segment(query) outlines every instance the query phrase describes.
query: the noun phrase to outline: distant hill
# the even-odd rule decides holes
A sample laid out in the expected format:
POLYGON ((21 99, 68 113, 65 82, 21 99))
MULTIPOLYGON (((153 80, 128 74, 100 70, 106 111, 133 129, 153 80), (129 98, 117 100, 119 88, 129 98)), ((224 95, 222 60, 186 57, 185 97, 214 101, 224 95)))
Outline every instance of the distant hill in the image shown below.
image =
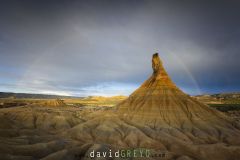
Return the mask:
POLYGON ((59 99, 57 98, 61 99, 72 98, 70 99, 77 98, 84 98, 82 97, 66 96, 59 95, 55 95, 39 94, 24 93, 20 93, 4 92, 0 92, 0 98, 11 98, 16 99, 14 98, 19 99, 29 98, 32 99, 59 99))
POLYGON ((239 104, 240 102, 240 92, 234 92, 230 93, 224 93, 212 94, 208 94, 193 96, 200 101, 201 101, 208 104, 239 104))
POLYGON ((107 107, 106 106, 110 107, 114 106, 120 102, 127 98, 127 96, 114 96, 110 97, 96 96, 90 96, 80 99, 65 99, 64 102, 68 104, 72 104, 80 106, 90 106, 94 107, 99 106, 103 106, 107 107))
MULTIPOLYGON (((95 96, 81 97, 69 96, 55 95, 41 94, 21 93, 4 92, 0 92, 0 98, 4 98, 21 99, 27 98, 32 99, 72 99, 71 101, 75 99, 79 99, 77 101, 81 100, 81 103, 105 103, 109 103, 114 104, 119 102, 120 101, 125 99, 127 97, 125 96, 115 96, 111 97, 95 96)), ((206 94, 194 96, 191 96, 202 102, 208 104, 240 104, 240 92, 233 92, 231 93, 226 93, 210 94, 206 94)))

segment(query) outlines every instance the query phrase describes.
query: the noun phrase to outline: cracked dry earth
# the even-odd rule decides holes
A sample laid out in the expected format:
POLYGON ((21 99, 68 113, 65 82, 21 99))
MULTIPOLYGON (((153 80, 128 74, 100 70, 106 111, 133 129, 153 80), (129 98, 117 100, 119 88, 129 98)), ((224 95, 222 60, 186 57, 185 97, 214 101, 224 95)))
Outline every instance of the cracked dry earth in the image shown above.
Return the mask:
MULTIPOLYGON (((127 99, 117 105, 115 110, 109 111, 95 111, 81 110, 77 108, 60 106, 49 107, 48 104, 35 104, 18 107, 0 109, 0 159, 16 159, 25 160, 30 159, 55 160, 72 160, 87 159, 92 150, 99 151, 115 151, 123 149, 143 148, 150 149, 152 153, 164 152, 166 157, 149 157, 148 159, 173 160, 240 160, 240 128, 239 123, 234 121, 229 117, 199 102, 182 92, 171 80, 164 68, 157 54, 154 54, 152 61, 153 75, 147 80, 127 99)), ((120 159, 118 158, 105 158, 101 157, 100 159, 120 159)), ((147 158, 124 158, 127 159, 145 159, 147 158)))

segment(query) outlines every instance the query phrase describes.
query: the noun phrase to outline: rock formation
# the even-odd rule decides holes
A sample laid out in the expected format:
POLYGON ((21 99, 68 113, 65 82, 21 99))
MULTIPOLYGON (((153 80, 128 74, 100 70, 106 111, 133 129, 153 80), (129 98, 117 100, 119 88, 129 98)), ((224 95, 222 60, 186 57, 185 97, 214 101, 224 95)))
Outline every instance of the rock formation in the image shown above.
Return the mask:
POLYGON ((118 105, 118 114, 125 120, 146 125, 152 128, 176 128, 186 130, 203 130, 213 134, 218 135, 220 129, 227 130, 225 129, 236 130, 232 123, 231 119, 227 117, 218 111, 213 109, 182 92, 172 81, 165 70, 161 61, 157 53, 152 56, 152 63, 153 73, 151 77, 147 80, 135 91, 124 101, 118 105))
POLYGON ((62 107, 66 106, 66 105, 63 100, 59 99, 54 99, 56 100, 48 100, 42 103, 42 105, 46 106, 47 107, 62 107))

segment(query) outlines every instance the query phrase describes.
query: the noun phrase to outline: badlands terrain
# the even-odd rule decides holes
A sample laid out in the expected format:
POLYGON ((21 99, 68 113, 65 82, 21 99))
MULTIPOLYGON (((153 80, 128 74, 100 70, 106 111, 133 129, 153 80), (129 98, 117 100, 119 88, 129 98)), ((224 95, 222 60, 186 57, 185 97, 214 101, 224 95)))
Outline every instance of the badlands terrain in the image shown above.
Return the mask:
POLYGON ((149 159, 172 160, 239 160, 240 156, 240 125, 238 120, 236 120, 236 114, 231 114, 231 111, 220 112, 216 108, 232 104, 229 99, 220 97, 220 98, 211 99, 212 95, 192 97, 182 92, 172 81, 165 70, 162 63, 157 54, 154 54, 152 60, 153 74, 135 91, 128 97, 119 96, 110 98, 102 97, 90 97, 84 98, 64 97, 53 99, 48 99, 4 97, 0 99, 0 159, 5 160, 69 160, 92 159, 149 159), (136 157, 131 153, 129 157, 103 157, 103 155, 99 158, 91 158, 92 151, 99 152, 112 152, 120 150, 132 150, 136 149, 150 150, 150 157, 136 157), (211 107, 206 104, 214 104, 211 107))

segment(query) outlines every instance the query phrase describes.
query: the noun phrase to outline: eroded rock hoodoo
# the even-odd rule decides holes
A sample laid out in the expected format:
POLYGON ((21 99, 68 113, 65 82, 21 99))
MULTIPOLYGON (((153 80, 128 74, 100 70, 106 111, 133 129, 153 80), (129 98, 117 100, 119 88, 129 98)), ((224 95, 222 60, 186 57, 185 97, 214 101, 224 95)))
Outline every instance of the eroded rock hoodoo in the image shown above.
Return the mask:
POLYGON ((182 92, 173 82, 168 75, 157 53, 154 53, 152 59, 152 63, 153 73, 150 78, 145 81, 140 87, 129 96, 130 97, 118 105, 118 114, 124 119, 129 121, 144 124, 156 128, 165 128, 172 127, 190 129, 194 126, 198 128, 210 130, 214 132, 221 128, 233 128, 232 124, 230 119, 218 111, 212 109, 206 105, 192 98, 188 95, 182 92), (214 127, 219 128, 215 130, 214 127))

